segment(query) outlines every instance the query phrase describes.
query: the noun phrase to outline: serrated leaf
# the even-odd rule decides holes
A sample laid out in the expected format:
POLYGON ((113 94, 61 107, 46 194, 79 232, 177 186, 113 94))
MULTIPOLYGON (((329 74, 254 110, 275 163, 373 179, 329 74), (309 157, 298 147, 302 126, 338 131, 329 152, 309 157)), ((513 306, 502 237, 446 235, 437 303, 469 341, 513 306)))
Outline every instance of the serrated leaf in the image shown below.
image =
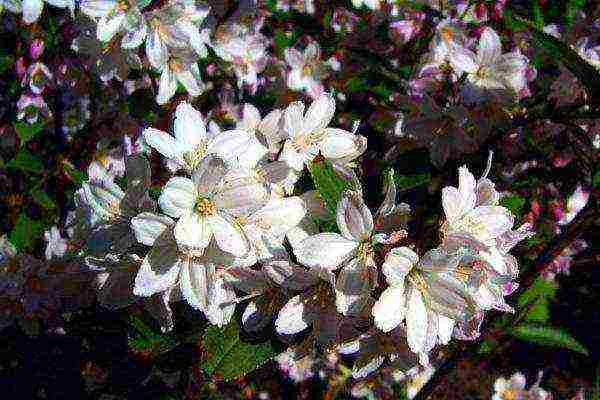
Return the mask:
POLYGON ((268 342, 257 344, 248 343, 240 338, 239 326, 233 320, 230 324, 222 328, 215 326, 210 326, 206 331, 203 342, 203 347, 206 353, 202 367, 208 374, 215 375, 225 380, 231 380, 245 375, 261 366, 276 354, 270 343, 268 342))
POLYGON ((335 216, 337 209, 337 205, 341 198, 344 191, 350 188, 350 183, 340 178, 333 168, 331 163, 322 158, 318 158, 310 166, 309 170, 314 184, 320 195, 325 203, 326 207, 331 214, 335 216))
POLYGON ((13 159, 8 162, 6 166, 10 168, 15 168, 27 172, 38 173, 42 173, 44 168, 43 164, 40 159, 34 156, 25 149, 22 149, 13 159))
POLYGON ((582 345, 568 333, 561 329, 552 327, 531 325, 520 325, 508 331, 511 335, 521 340, 535 343, 546 346, 564 348, 586 355, 588 355, 586 348, 582 345))
POLYGON ((10 242, 21 251, 31 250, 36 240, 41 234, 43 230, 42 223, 39 221, 30 219, 25 213, 21 213, 18 218, 16 223, 10 235, 10 242))
POLYGON ((17 122, 13 125, 20 139, 20 145, 21 147, 25 144, 40 132, 41 132, 44 126, 44 121, 39 121, 33 124, 29 124, 21 122, 17 122))

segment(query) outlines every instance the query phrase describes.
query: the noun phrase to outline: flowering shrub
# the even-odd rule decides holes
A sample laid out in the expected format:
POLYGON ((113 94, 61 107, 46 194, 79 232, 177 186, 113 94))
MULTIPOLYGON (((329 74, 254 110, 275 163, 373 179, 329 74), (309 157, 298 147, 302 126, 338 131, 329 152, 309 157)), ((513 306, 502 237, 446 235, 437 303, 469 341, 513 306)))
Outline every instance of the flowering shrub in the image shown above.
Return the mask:
MULTIPOLYGON (((85 312, 108 310, 122 322, 133 361, 152 366, 143 382, 158 381, 175 393, 168 398, 208 398, 221 391, 226 398, 269 398, 277 389, 265 389, 256 374, 276 365, 303 397, 427 398, 453 373, 476 374, 511 346, 563 348, 583 359, 597 350, 550 315, 572 266, 597 263, 600 129, 600 19, 594 2, 422 1, 307 1, 84 0, 77 2, 4 0, 1 30, 10 45, 0 53, 1 94, 0 159, 5 236, 0 237, 0 329, 34 336, 72 335, 85 312), (317 378, 329 383, 323 393, 302 385, 317 378)), ((492 395, 494 399, 550 399, 551 393, 539 387, 543 375, 527 390, 523 373, 489 382, 474 398, 492 395)), ((90 361, 80 371, 88 393, 100 398, 115 377, 90 361)), ((583 396, 592 376, 581 382, 572 381, 570 396, 583 396)))

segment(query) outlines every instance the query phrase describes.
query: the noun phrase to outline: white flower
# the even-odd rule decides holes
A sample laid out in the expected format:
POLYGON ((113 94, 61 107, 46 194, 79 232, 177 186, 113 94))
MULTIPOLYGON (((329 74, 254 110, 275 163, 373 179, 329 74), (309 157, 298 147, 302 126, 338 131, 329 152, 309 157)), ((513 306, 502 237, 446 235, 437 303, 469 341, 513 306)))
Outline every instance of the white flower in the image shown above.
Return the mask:
POLYGON ((227 131, 216 134, 212 132, 207 132, 205 122, 201 114, 186 102, 181 102, 176 109, 174 124, 174 137, 165 132, 152 128, 145 129, 143 134, 147 144, 160 152, 168 161, 167 165, 173 173, 183 167, 189 174, 209 155, 214 154, 226 160, 236 157, 245 152, 251 139, 250 135, 243 131, 227 131))
MULTIPOLYGON (((23 13, 23 20, 27 25, 36 22, 41 15, 44 4, 44 0, 5 0, 0 3, 0 5, 5 7, 10 11, 14 13, 23 13)), ((46 3, 59 8, 69 8, 73 12, 75 5, 73 0, 45 0, 46 3)))
POLYGON ((495 239, 511 229, 514 223, 514 218, 508 209, 498 205, 499 196, 493 184, 487 177, 487 172, 477 181, 465 166, 459 168, 459 184, 458 188, 450 186, 442 188, 442 203, 447 222, 446 233, 450 234, 463 232, 484 244, 493 246, 495 239))
POLYGON ((164 65, 160 68, 161 74, 156 100, 158 104, 165 104, 175 95, 179 82, 183 85, 190 96, 195 97, 203 93, 206 87, 201 78, 200 71, 195 56, 189 52, 173 52, 173 54, 164 65))
POLYGON ((67 248, 67 240, 62 237, 59 230, 57 226, 53 226, 52 228, 44 233, 44 238, 47 243, 45 254, 47 261, 55 257, 59 258, 63 256, 66 252, 67 248))
POLYGON ((266 37, 259 33, 251 33, 239 36, 235 36, 230 34, 223 35, 217 42, 213 44, 213 48, 218 56, 224 60, 232 63, 233 68, 238 80, 238 87, 241 88, 246 84, 250 86, 252 94, 258 87, 258 74, 263 71, 267 64, 268 58, 267 47, 268 41, 266 37))
POLYGON ((578 185, 572 195, 568 197, 566 211, 557 223, 557 224, 562 225, 566 225, 573 221, 573 220, 577 215, 588 203, 590 194, 589 191, 584 190, 581 185, 578 185))
POLYGON ((96 34, 99 41, 106 43, 110 42, 117 34, 122 33, 121 47, 124 49, 134 49, 141 45, 146 38, 147 32, 146 22, 135 1, 115 0, 82 0, 80 8, 84 14, 97 21, 97 29, 96 34))
MULTIPOLYGON (((242 119, 236 123, 236 129, 245 131, 256 136, 257 142, 265 148, 264 149, 255 144, 254 146, 260 151, 266 151, 258 159, 262 158, 266 152, 274 159, 279 152, 286 137, 281 127, 281 123, 282 111, 278 109, 273 110, 267 114, 264 118, 261 118, 260 113, 252 104, 246 103, 243 108, 242 115, 242 119)), ((248 161, 249 165, 253 162, 248 161)))
POLYGON ((287 162, 293 168, 300 171, 313 160, 320 151, 323 156, 332 162, 343 166, 363 153, 366 148, 366 138, 338 128, 329 128, 328 126, 333 117, 335 110, 335 102, 332 96, 328 94, 323 94, 313 101, 308 110, 304 114, 304 104, 300 102, 292 103, 284 112, 284 130, 287 136, 280 159, 287 162))
POLYGON ((361 7, 365 6, 371 9, 372 10, 378 10, 380 7, 380 0, 352 0, 352 5, 357 8, 361 8, 361 7))
POLYGON ((150 169, 148 161, 142 156, 132 156, 127 159, 126 167, 128 180, 126 192, 110 179, 103 179, 85 182, 77 193, 80 205, 88 212, 89 224, 95 230, 86 237, 88 250, 94 254, 105 255, 109 252, 121 253, 128 249, 135 241, 130 225, 131 218, 141 212, 153 210, 155 206, 154 202, 150 199, 147 191, 150 185, 150 169))
POLYGON ((291 69, 287 76, 287 85, 290 89, 300 91, 304 90, 312 98, 316 98, 324 92, 324 88, 321 82, 321 78, 323 74, 323 68, 320 53, 320 48, 317 43, 312 42, 301 52, 294 48, 287 48, 284 53, 285 60, 291 69))
POLYGON ((203 312, 211 323, 221 326, 226 325, 232 317, 235 306, 235 294, 232 287, 223 280, 223 271, 217 268, 215 260, 219 260, 222 256, 216 247, 211 245, 203 251, 201 255, 194 251, 180 251, 172 230, 176 223, 170 217, 149 213, 142 213, 132 220, 132 227, 139 242, 152 248, 144 259, 135 279, 133 293, 138 296, 146 297, 178 288, 184 298, 190 306, 203 312))
POLYGON ((390 250, 382 267, 382 271, 389 286, 382 294, 372 309, 376 327, 385 332, 393 330, 405 320, 406 324, 408 345, 413 352, 419 355, 422 364, 428 365, 427 353, 439 342, 446 344, 450 339, 456 321, 468 321, 475 314, 475 302, 469 290, 472 271, 461 265, 463 254, 457 253, 448 253, 442 249, 430 250, 420 261, 417 254, 408 247, 401 247, 390 250))
POLYGON ((341 267, 340 273, 336 282, 336 303, 338 311, 344 315, 356 314, 362 310, 365 305, 371 291, 377 283, 377 270, 375 264, 372 244, 373 220, 371 213, 362 200, 358 192, 345 192, 340 201, 337 210, 337 223, 342 235, 335 233, 322 233, 308 237, 301 244, 296 253, 297 258, 300 263, 311 268, 321 268, 331 273, 341 267))
POLYGON ((174 218, 179 218, 174 229, 174 234, 179 246, 196 250, 205 249, 214 237, 217 246, 223 251, 238 257, 245 256, 250 249, 248 241, 239 223, 235 218, 246 217, 262 207, 268 200, 268 194, 266 189, 261 183, 250 177, 238 176, 231 178, 226 177, 227 168, 223 160, 215 157, 207 157, 202 160, 200 164, 194 171, 191 179, 183 177, 175 177, 170 179, 165 186, 159 199, 159 205, 166 214, 174 218))
MULTIPOLYGON (((146 44, 146 54, 151 65, 158 70, 163 70, 174 51, 184 52, 193 50, 196 55, 205 58, 207 54, 206 44, 210 41, 208 28, 201 30, 200 26, 208 14, 209 7, 197 7, 194 2, 184 1, 172 1, 162 8, 152 12, 148 16, 150 30, 146 44)), ((196 57, 189 57, 195 61, 196 57)))
POLYGON ((465 96, 470 101, 479 102, 491 96, 497 99, 511 99, 518 98, 519 93, 526 87, 527 81, 526 73, 528 65, 528 59, 518 51, 502 54, 500 38, 494 30, 488 27, 482 33, 479 42, 477 54, 464 47, 456 45, 450 49, 449 60, 454 70, 459 74, 468 73, 465 96))

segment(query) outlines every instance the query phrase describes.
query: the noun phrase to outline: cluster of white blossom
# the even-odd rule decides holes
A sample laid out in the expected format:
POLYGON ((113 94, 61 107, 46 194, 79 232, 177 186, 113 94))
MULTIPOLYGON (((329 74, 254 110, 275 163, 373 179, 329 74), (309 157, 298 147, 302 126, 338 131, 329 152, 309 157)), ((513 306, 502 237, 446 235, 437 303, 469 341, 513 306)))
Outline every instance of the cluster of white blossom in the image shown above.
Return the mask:
POLYGON ((168 302, 183 299, 193 308, 203 313, 211 323, 221 326, 230 322, 237 304, 246 303, 241 320, 246 331, 258 331, 273 321, 277 331, 286 340, 310 328, 310 334, 291 351, 299 357, 316 347, 359 356, 353 372, 355 377, 365 376, 382 365, 386 357, 408 369, 418 362, 429 366, 428 356, 437 344, 447 344, 452 337, 467 339, 476 337, 486 309, 511 310, 503 298, 516 288, 517 261, 507 252, 530 232, 527 225, 513 231, 514 218, 507 209, 499 205, 499 194, 486 174, 477 181, 465 166, 459 169, 459 186, 443 188, 442 201, 445 217, 439 247, 429 250, 418 249, 409 231, 410 206, 396 202, 396 189, 391 175, 382 205, 374 215, 364 203, 359 179, 351 162, 366 151, 366 137, 329 125, 335 113, 335 102, 330 94, 322 94, 306 110, 303 102, 294 102, 283 110, 275 109, 262 119, 258 110, 248 103, 244 107, 244 116, 233 130, 221 130, 213 121, 207 124, 202 114, 185 101, 177 105, 172 134, 149 127, 143 133, 142 141, 163 156, 167 169, 172 175, 161 188, 157 202, 148 194, 151 187, 158 192, 143 145, 126 157, 124 175, 94 164, 89 179, 77 193, 77 230, 70 240, 83 243, 78 252, 99 275, 97 286, 101 302, 112 308, 130 304, 136 296, 148 298, 147 308, 161 323, 164 331, 174 327, 168 302), (342 193, 335 217, 330 215, 318 191, 300 192, 297 182, 307 167, 320 162, 317 156, 326 159, 351 188, 342 193), (318 220, 336 219, 338 232, 322 232, 318 220))

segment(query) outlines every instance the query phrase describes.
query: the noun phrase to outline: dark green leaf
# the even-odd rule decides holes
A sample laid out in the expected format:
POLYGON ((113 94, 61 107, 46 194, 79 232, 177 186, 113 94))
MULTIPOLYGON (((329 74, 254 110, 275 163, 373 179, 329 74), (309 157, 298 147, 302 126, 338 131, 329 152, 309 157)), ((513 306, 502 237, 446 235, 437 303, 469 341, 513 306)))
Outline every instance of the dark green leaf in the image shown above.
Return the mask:
POLYGON ((87 180, 87 174, 83 172, 80 171, 67 161, 64 161, 62 165, 63 165, 64 171, 66 174, 75 184, 80 185, 87 180))
POLYGON ((45 192, 37 188, 33 188, 30 193, 35 202, 43 208, 49 210, 56 208, 56 204, 54 200, 45 192))
POLYGON ((172 334, 164 334, 156 332, 137 315, 131 315, 129 320, 130 324, 134 329, 134 332, 129 339, 129 346, 136 351, 149 352, 153 354, 159 354, 164 353, 174 348, 178 343, 172 334))
POLYGON ((0 55, 0 74, 2 74, 5 72, 14 65, 14 56, 10 54, 4 54, 0 55))
POLYGON ((522 307, 529 304, 533 304, 541 298, 550 300, 554 298, 556 294, 558 288, 556 284, 540 277, 535 280, 532 285, 523 292, 519 297, 517 301, 518 306, 522 307))
POLYGON ((521 340, 535 343, 546 346, 564 348, 586 355, 588 355, 588 352, 583 345, 582 345, 568 333, 561 329, 552 327, 531 325, 520 325, 508 331, 510 334, 521 340))
POLYGON ((399 190, 405 190, 420 186, 427 183, 431 181, 431 173, 422 173, 424 174, 409 175, 405 175, 395 174, 394 178, 396 185, 399 190))
POLYGON ((340 178, 329 162, 322 158, 314 161, 310 166, 309 170, 315 186, 319 193, 325 203, 326 207, 332 215, 336 214, 338 203, 340 200, 344 191, 350 188, 350 184, 346 181, 340 178))
POLYGON ((44 121, 39 121, 33 124, 29 124, 21 122, 17 122, 13 125, 20 139, 20 145, 22 146, 30 140, 43 129, 44 125, 44 121))
POLYGON ((15 226, 10 235, 10 242, 21 251, 31 250, 36 240, 41 234, 43 230, 42 223, 39 221, 30 219, 25 213, 21 213, 18 218, 15 226))
POLYGON ((585 4, 585 0, 568 0, 566 3, 566 11, 564 17, 566 26, 569 27, 574 23, 575 18, 578 11, 584 8, 585 4))
POLYGON ((29 153, 26 149, 22 149, 13 159, 8 162, 7 167, 12 168, 18 169, 27 172, 38 173, 42 173, 44 167, 41 161, 36 157, 29 153))
POLYGON ((516 195, 511 195, 503 197, 500 201, 500 205, 505 207, 511 211, 511 213, 519 217, 522 215, 523 208, 526 202, 525 198, 515 194, 516 195))
POLYGON ((208 374, 215 375, 225 380, 229 380, 241 377, 261 366, 276 354, 274 350, 269 342, 254 344, 246 342, 240 338, 238 324, 233 320, 230 324, 222 328, 215 326, 210 326, 206 331, 203 342, 203 346, 206 354, 202 367, 208 374))

